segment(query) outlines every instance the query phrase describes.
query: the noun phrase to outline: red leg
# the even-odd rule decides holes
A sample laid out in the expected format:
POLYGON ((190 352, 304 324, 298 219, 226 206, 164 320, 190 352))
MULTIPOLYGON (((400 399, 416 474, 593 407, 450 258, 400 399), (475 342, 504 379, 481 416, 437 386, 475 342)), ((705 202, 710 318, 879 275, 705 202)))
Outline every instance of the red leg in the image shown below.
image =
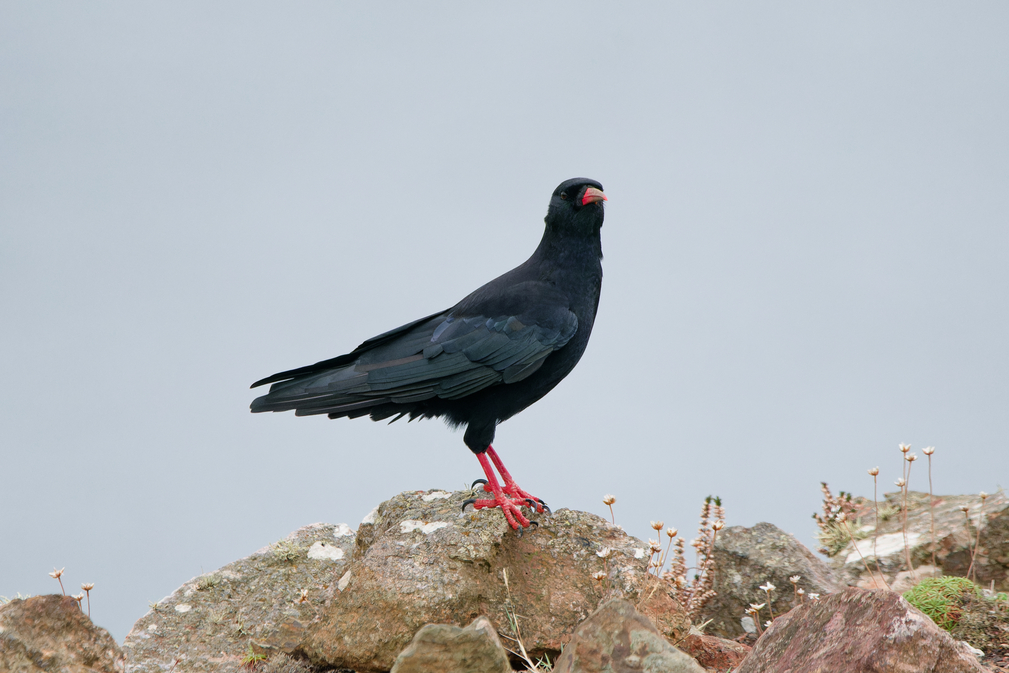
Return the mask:
MULTIPOLYGON (((490 490, 494 497, 493 499, 477 500, 472 503, 475 510, 490 507, 500 507, 510 526, 514 529, 530 526, 530 522, 520 511, 521 505, 506 494, 498 482, 493 469, 485 453, 478 453, 477 456, 487 478, 485 489, 490 490)), ((502 470, 499 460, 494 453, 492 457, 502 470)), ((502 474, 506 481, 511 478, 503 470, 502 474)), ((488 452, 493 450, 488 448, 488 452)))
POLYGON ((528 499, 534 502, 537 513, 543 513, 544 509, 541 500, 530 494, 519 487, 503 464, 496 452, 492 446, 488 446, 487 453, 500 474, 504 482, 503 492, 511 496, 523 500, 528 499))

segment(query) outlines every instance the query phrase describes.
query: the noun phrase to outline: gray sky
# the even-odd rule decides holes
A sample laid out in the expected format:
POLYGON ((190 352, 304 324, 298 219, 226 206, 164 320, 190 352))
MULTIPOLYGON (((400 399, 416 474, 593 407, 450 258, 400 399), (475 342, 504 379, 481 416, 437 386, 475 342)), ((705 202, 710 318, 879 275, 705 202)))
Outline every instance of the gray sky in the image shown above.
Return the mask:
MULTIPOLYGON (((93 581, 92 614, 119 639, 154 601, 193 576, 217 568, 314 521, 357 523, 377 503, 405 489, 460 488, 482 474, 461 438, 438 421, 387 424, 248 413, 252 380, 346 352, 368 337, 453 304, 475 287, 525 260, 538 242, 550 192, 569 176, 598 178, 611 198, 603 231, 605 282, 593 339, 580 365, 553 393, 499 428, 496 447, 522 487, 559 506, 605 513, 602 494, 615 493, 617 521, 642 538, 659 517, 691 538, 703 496, 722 495, 731 525, 771 521, 811 545, 820 484, 872 495, 867 469, 877 464, 888 488, 900 474, 898 442, 935 446, 937 492, 991 491, 1007 481, 1009 418, 1009 6, 1004 3, 650 3, 618 10, 612 3, 385 3, 2 3, 0 9, 0 596, 57 590, 47 571, 66 565, 67 586, 93 581)), ((927 484, 920 460, 910 485, 927 484)))

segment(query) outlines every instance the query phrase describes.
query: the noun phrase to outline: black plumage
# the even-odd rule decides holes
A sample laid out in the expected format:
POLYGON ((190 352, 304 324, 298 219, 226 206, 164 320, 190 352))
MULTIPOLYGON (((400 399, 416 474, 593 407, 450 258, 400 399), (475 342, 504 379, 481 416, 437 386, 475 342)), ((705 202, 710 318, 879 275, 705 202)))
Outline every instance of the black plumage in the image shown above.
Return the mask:
MULTIPOLYGON (((252 401, 252 412, 295 410, 296 415, 326 414, 331 418, 369 416, 373 419, 441 417, 453 426, 466 425, 464 441, 488 469, 484 454, 488 450, 506 482, 504 492, 513 496, 529 496, 515 485, 491 448, 496 426, 544 396, 571 371, 585 350, 596 314, 602 281, 600 231, 604 217, 602 185, 592 180, 577 177, 560 184, 551 196, 543 238, 528 261, 474 291, 455 306, 369 339, 348 354, 268 377, 254 383, 253 387, 272 383, 269 393, 252 401)), ((503 506, 510 523, 515 524, 509 514, 518 510, 503 506)), ((529 525, 520 512, 516 518, 529 525)))

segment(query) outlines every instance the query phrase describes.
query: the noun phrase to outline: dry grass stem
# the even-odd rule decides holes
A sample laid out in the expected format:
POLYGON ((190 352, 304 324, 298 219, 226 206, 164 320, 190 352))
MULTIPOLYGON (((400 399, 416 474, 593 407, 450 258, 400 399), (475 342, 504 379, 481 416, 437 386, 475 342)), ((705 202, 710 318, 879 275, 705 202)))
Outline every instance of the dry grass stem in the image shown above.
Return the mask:
POLYGON ((932 459, 931 457, 935 450, 935 447, 927 447, 921 450, 928 458, 929 495, 930 527, 931 549, 931 558, 933 568, 937 568, 936 557, 935 530, 934 525, 934 500, 931 470, 932 459))
MULTIPOLYGON (((844 515, 841 515, 839 519, 849 536, 852 545, 855 549, 863 563, 865 569, 872 579, 874 585, 878 590, 879 586, 874 573, 870 570, 866 560, 859 549, 853 535, 850 527, 844 515)), ((886 582, 885 578, 880 570, 880 576, 884 584, 888 590, 889 588, 886 582)), ((878 569, 878 559, 874 558, 875 561, 878 569)))
MULTIPOLYGON (((976 540, 971 555, 971 562, 966 575, 967 579, 973 579, 972 575, 975 562, 979 547, 980 534, 984 523, 984 514, 983 510, 985 501, 988 494, 982 491, 980 494, 981 500, 981 504, 979 512, 979 519, 976 532, 976 540)), ((969 515, 965 510, 968 520, 969 525, 969 515)))
POLYGON ((503 579, 506 588, 507 600, 505 608, 507 616, 515 633, 516 637, 512 638, 505 636, 514 641, 518 645, 520 652, 514 654, 521 657, 527 666, 527 670, 537 673, 545 673, 531 658, 525 648, 521 636, 519 622, 519 616, 513 611, 507 568, 502 570, 503 579))

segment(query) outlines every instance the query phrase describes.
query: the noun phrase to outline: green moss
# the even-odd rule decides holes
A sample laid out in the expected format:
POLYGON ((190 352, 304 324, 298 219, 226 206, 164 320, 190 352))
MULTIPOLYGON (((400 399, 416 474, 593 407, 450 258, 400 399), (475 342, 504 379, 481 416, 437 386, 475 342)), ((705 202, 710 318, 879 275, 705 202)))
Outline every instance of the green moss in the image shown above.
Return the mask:
POLYGON ((962 613, 962 604, 966 595, 982 596, 981 591, 971 580, 960 577, 927 578, 902 595, 906 600, 927 615, 939 626, 948 631, 956 625, 962 613))

